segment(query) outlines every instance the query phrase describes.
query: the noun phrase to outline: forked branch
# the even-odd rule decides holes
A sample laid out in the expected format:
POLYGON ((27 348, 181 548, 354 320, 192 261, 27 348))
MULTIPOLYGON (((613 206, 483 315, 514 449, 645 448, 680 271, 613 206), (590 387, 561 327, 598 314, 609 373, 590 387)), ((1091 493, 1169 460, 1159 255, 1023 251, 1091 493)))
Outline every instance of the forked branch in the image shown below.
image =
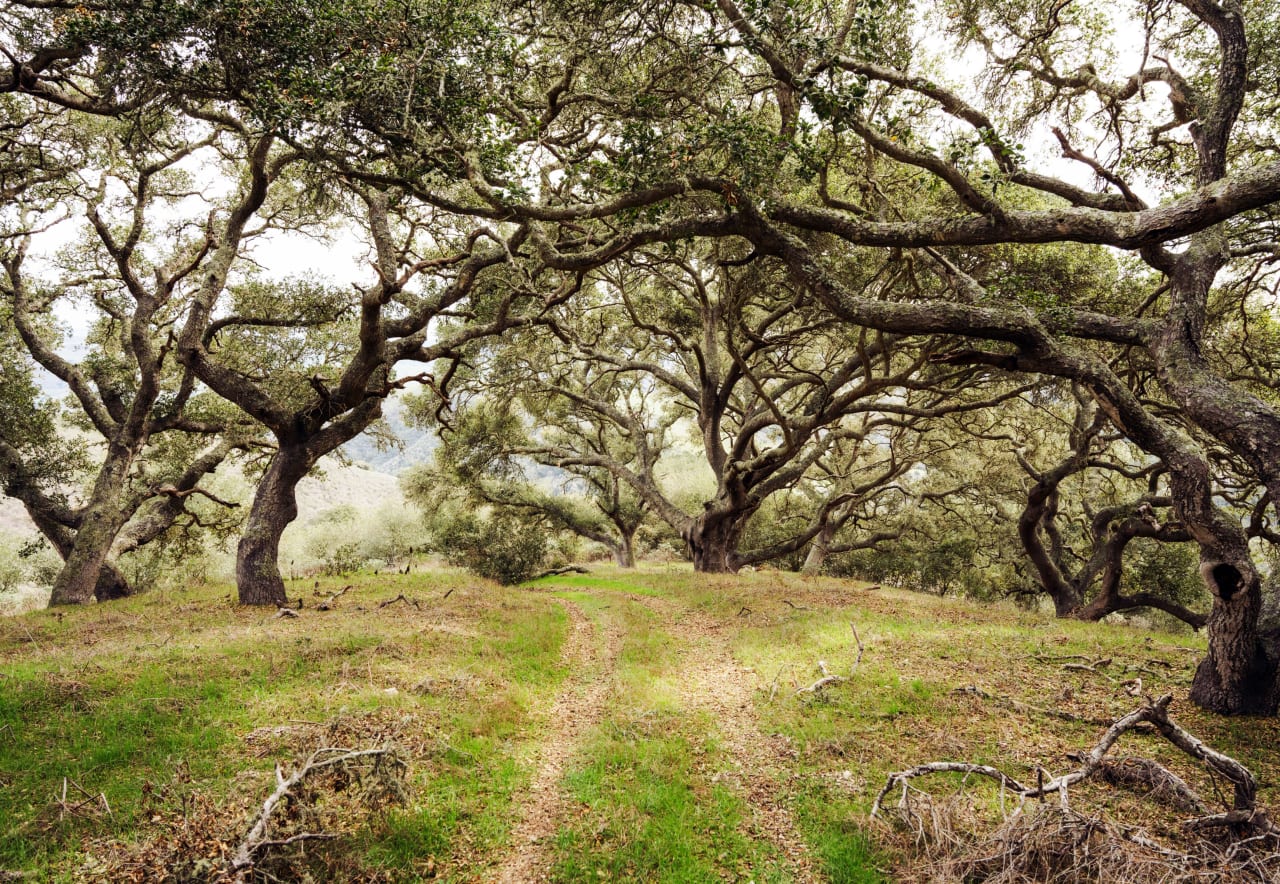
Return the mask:
MULTIPOLYGON (((1044 779, 1040 769, 1040 781, 1033 785, 1024 784, 993 766, 963 762, 931 762, 891 774, 874 801, 871 813, 873 818, 879 816, 886 798, 895 790, 901 790, 905 801, 913 779, 936 773, 961 773, 991 779, 1023 801, 1056 793, 1064 795, 1070 787, 1097 774, 1106 774, 1105 758, 1122 735, 1142 725, 1150 725, 1169 742, 1234 785, 1233 807, 1228 812, 1200 816, 1183 822, 1189 831, 1234 826, 1251 835, 1280 836, 1280 829, 1256 803, 1257 781, 1252 772, 1239 762, 1213 749, 1170 719, 1168 710, 1172 695, 1165 695, 1120 718, 1110 725, 1090 751, 1079 757, 1079 768, 1059 777, 1044 779)), ((1153 761, 1142 760, 1149 777, 1156 767, 1161 779, 1171 785, 1181 800, 1202 812, 1207 806, 1182 780, 1153 761)))

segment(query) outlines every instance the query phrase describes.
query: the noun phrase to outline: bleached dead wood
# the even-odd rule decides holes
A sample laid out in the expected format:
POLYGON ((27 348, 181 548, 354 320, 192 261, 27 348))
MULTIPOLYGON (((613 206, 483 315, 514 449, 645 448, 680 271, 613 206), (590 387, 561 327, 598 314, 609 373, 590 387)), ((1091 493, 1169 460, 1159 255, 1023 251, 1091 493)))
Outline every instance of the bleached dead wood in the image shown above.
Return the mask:
POLYGON ((335 601, 355 587, 352 585, 346 585, 339 591, 330 595, 326 600, 317 606, 317 611, 327 611, 331 610, 335 601))
POLYGON ((817 665, 822 677, 811 684, 795 691, 796 696, 807 693, 816 694, 829 685, 845 683, 856 674, 863 657, 865 648, 855 626, 851 621, 850 625, 857 647, 857 655, 848 677, 835 675, 830 672, 825 661, 819 660, 817 665))
POLYGON ((68 816, 93 816, 103 812, 109 817, 113 815, 104 791, 94 795, 74 780, 64 777, 60 798, 56 800, 59 807, 59 818, 63 819, 68 816), (69 799, 69 785, 79 794, 80 800, 69 799))
MULTIPOLYGON (((1166 695, 1144 705, 1113 722, 1089 751, 1077 757, 1080 767, 1061 776, 1043 779, 1034 786, 1024 785, 993 766, 959 762, 932 762, 891 774, 874 801, 871 816, 875 819, 882 810, 884 801, 891 792, 900 789, 905 803, 912 779, 936 773, 963 773, 992 779, 1023 801, 1056 793, 1065 794, 1066 790, 1098 772, 1106 756, 1122 735, 1144 724, 1149 724, 1169 742, 1233 784, 1235 791, 1232 811, 1225 813, 1202 816, 1183 822, 1188 828, 1195 829, 1235 826, 1250 832, 1280 836, 1280 830, 1256 804, 1257 780, 1246 767, 1234 759, 1213 749, 1170 719, 1168 713, 1171 695, 1166 695)), ((1173 787, 1183 799, 1198 807, 1205 807, 1204 802, 1182 780, 1152 760, 1148 764, 1158 768, 1174 782, 1173 787)))
POLYGON ((389 747, 361 750, 327 747, 314 751, 301 766, 286 778, 280 765, 276 766, 276 788, 263 804, 246 835, 234 851, 227 865, 227 873, 236 884, 248 881, 253 868, 261 859, 263 853, 270 848, 291 845, 310 840, 328 840, 338 836, 327 832, 300 832, 276 840, 269 837, 272 817, 285 801, 295 797, 300 786, 309 778, 322 772, 336 768, 348 768, 358 763, 397 756, 397 750, 389 747))
POLYGON ((839 676, 831 674, 825 661, 819 660, 817 664, 819 670, 823 676, 809 685, 796 691, 796 695, 807 693, 817 693, 829 685, 843 683, 849 680, 845 677, 839 676))

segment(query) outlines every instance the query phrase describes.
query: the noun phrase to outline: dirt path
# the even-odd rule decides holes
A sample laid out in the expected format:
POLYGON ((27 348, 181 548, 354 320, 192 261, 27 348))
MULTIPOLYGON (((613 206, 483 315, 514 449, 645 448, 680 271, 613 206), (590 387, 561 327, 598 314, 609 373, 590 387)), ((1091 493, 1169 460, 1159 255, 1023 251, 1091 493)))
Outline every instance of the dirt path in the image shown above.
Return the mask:
POLYGON ((724 627, 713 619, 671 601, 654 597, 630 596, 632 600, 658 613, 663 619, 663 628, 684 646, 679 691, 682 707, 708 712, 734 768, 716 775, 737 788, 752 812, 745 828, 752 837, 772 843, 787 861, 796 882, 820 882, 808 850, 787 807, 779 801, 779 778, 788 761, 787 746, 760 731, 753 709, 753 694, 756 689, 756 677, 735 662, 728 646, 724 627))
POLYGON ((543 881, 547 879, 549 839, 557 832, 567 810, 567 800, 560 787, 565 765, 584 734, 601 719, 606 701, 613 686, 613 674, 621 642, 621 636, 613 629, 605 628, 603 649, 597 646, 595 626, 575 603, 563 599, 557 599, 571 618, 571 631, 565 642, 561 660, 569 669, 568 681, 556 698, 548 717, 551 731, 539 749, 535 772, 526 800, 518 809, 519 818, 512 831, 510 852, 499 867, 485 876, 484 880, 508 884, 543 881))

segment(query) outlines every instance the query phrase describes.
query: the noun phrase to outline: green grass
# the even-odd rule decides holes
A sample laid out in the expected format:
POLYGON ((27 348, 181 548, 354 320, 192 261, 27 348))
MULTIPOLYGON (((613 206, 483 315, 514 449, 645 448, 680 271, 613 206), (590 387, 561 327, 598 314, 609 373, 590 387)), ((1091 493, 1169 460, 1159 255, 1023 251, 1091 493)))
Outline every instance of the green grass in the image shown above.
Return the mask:
POLYGON ((524 584, 529 588, 543 587, 570 587, 586 589, 596 593, 606 592, 623 593, 656 596, 662 594, 638 579, 622 579, 573 574, 547 577, 524 584))
POLYGON ((552 880, 563 882, 611 880, 617 881, 712 882, 733 879, 773 882, 788 881, 770 847, 741 831, 746 810, 742 798, 715 777, 730 764, 715 740, 715 724, 704 715, 681 708, 676 690, 682 651, 652 610, 616 595, 618 581, 607 580, 601 594, 565 593, 605 629, 614 628, 621 636, 613 693, 605 720, 586 738, 566 776, 566 788, 580 812, 555 838, 552 880))
MULTIPOLYGON (((203 807, 219 837, 234 838, 273 782, 276 762, 288 769, 317 744, 400 745, 412 761, 408 805, 340 817, 342 838, 309 854, 318 879, 484 881, 507 852, 541 746, 556 724, 547 718, 554 699, 572 676, 560 659, 570 622, 560 602, 573 602, 591 621, 610 686, 604 709, 574 748, 562 784, 570 812, 548 847, 551 875, 556 881, 785 882, 791 877, 778 848, 753 827, 753 810, 715 717, 689 706, 682 686, 690 653, 677 619, 692 615, 717 625, 709 641, 730 648, 740 672, 756 686, 749 709, 762 733, 790 748, 768 775, 806 842, 813 863, 830 883, 893 881, 910 860, 910 844, 866 821, 870 803, 889 772, 924 761, 956 758, 995 764, 1017 776, 1032 776, 1035 763, 1059 774, 1071 766, 1066 754, 1093 745, 1099 726, 1035 713, 1051 706, 1087 719, 1112 719, 1134 707, 1117 685, 1139 666, 1149 692, 1174 694, 1173 716, 1193 733, 1250 766, 1263 782, 1262 803, 1274 805, 1280 766, 1280 722, 1208 716, 1185 700, 1203 638, 1114 625, 1057 621, 1041 614, 770 572, 727 578, 662 567, 629 573, 607 568, 593 574, 550 578, 526 588, 501 588, 454 573, 359 577, 334 612, 317 612, 314 603, 349 581, 297 582, 307 604, 296 621, 231 606, 226 585, 149 595, 112 604, 0 619, 0 870, 27 870, 41 880, 73 880, 88 863, 148 849, 177 836, 183 813, 203 807), (817 661, 847 676, 859 652, 851 623, 862 643, 862 659, 849 681, 814 696, 794 692, 817 678, 817 661), (105 795, 112 812, 59 813, 64 778, 69 794, 105 795), (1062 669, 1063 657, 1111 658, 1110 678, 1062 669), (377 608, 402 593, 421 604, 377 608), (956 690, 975 687, 996 700, 956 690)), ((1071 800, 1167 832, 1178 827, 1138 798, 1084 783, 1071 800)), ((1216 793, 1202 772, 1157 738, 1133 735, 1118 750, 1161 759, 1208 796, 1216 793)), ((958 780, 943 778, 926 785, 943 795, 961 788, 958 780)), ((995 807, 996 793, 972 785, 979 807, 995 807)))
MULTIPOLYGON (((230 800, 237 788, 265 796, 275 760, 287 767, 319 742, 328 723, 347 722, 353 738, 405 742, 414 749, 413 806, 373 820, 355 837, 370 866, 413 872, 435 855, 449 871, 453 842, 465 839, 468 849, 483 852, 506 837, 512 799, 529 774, 513 761, 523 739, 533 739, 538 714, 565 675, 558 658, 567 623, 563 610, 549 600, 455 579, 456 591, 443 601, 439 578, 412 576, 363 580, 333 613, 304 608, 299 620, 273 620, 272 612, 235 610, 223 601, 226 587, 191 591, 176 597, 144 596, 104 608, 35 613, 0 626, 0 869, 72 869, 81 837, 135 840, 149 835, 139 811, 149 788, 170 782, 179 768, 216 800, 230 800), (63 777, 107 798, 112 816, 57 818, 63 777), (377 604, 401 593, 426 602, 420 612, 401 604, 378 611, 377 604), (438 692, 414 690, 432 677, 443 686, 438 692), (281 736, 254 737, 270 728, 284 728, 281 736)), ((468 857, 456 856, 461 871, 468 857)))

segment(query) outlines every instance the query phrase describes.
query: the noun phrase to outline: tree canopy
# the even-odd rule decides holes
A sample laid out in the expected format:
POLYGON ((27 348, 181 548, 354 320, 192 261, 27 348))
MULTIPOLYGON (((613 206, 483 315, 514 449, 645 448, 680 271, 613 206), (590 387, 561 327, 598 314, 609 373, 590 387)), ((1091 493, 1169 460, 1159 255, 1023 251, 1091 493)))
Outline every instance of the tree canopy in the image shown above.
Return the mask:
MULTIPOLYGON (((39 423, 3 448, 6 486, 51 525, 68 552, 55 600, 87 600, 128 522, 148 498, 186 501, 209 454, 265 444, 272 450, 239 546, 242 601, 282 603, 278 534, 294 516, 293 489, 319 458, 366 429, 409 377, 425 386, 441 425, 497 427, 495 457, 567 470, 623 539, 643 509, 680 533, 699 569, 721 571, 787 555, 892 541, 908 520, 885 494, 924 505, 984 493, 982 481, 944 481, 967 431, 1034 389, 1070 428, 1052 459, 1018 445, 1035 423, 1010 419, 1023 509, 1010 525, 1039 584, 1066 614, 1121 609, 1143 594, 1122 588, 1121 564, 1131 543, 1194 543, 1210 613, 1182 612, 1210 634, 1192 697, 1215 711, 1275 713, 1280 700, 1280 625, 1269 563, 1280 499, 1280 422, 1275 344, 1277 11, 1232 0, 1163 0, 1121 9, 1096 3, 874 0, 447 2, 11 2, 0 15, 4 217, 6 360, 16 368, 2 395, 46 415, 52 406, 25 382, 36 364, 64 382, 107 455, 79 514, 56 500, 67 480, 41 472, 57 437, 39 423), (309 231, 340 224, 366 244, 370 269, 360 280, 279 280, 255 272, 253 241, 273 230, 309 231), (658 478, 660 460, 681 434, 695 439, 716 487, 700 501, 677 500, 658 478), (75 219, 82 234, 57 270, 27 271, 24 251, 58 212, 75 219), (80 362, 61 354, 48 310, 63 296, 88 305, 95 317, 80 362), (209 450, 166 442, 172 432, 219 440, 209 450), (1063 519, 1082 525, 1077 537, 1061 541, 1063 519), (1085 498, 1063 506, 1067 479, 1085 498)), ((491 464, 468 474, 472 492, 492 504, 540 509, 574 531, 586 525, 491 464)))

